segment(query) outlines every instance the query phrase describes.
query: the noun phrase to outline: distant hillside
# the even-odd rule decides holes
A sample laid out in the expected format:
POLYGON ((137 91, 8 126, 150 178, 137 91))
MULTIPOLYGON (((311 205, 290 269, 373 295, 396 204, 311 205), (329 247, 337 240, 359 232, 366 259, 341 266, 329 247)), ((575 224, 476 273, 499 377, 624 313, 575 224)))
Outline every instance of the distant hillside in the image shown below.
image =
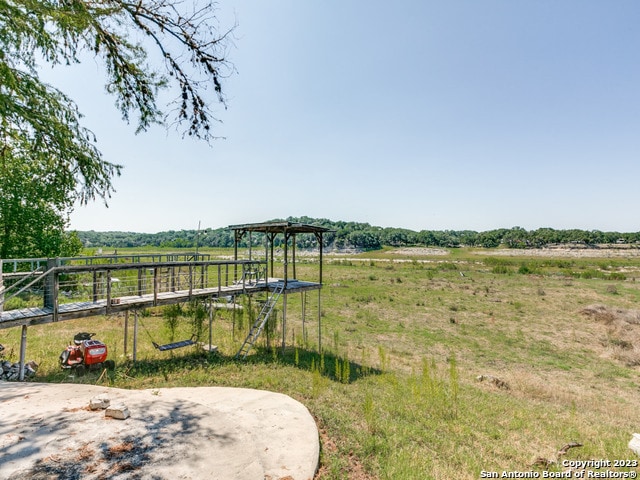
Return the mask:
MULTIPOLYGON (((549 228, 542 228, 530 231, 517 227, 479 232, 469 230, 453 231, 422 230, 418 232, 401 228, 383 228, 364 223, 316 219, 308 217, 290 217, 270 221, 287 221, 317 225, 329 228, 332 232, 325 234, 325 248, 357 248, 369 250, 378 249, 384 246, 428 246, 447 247, 474 246, 488 248, 503 246, 511 248, 533 248, 556 244, 580 244, 586 246, 604 244, 640 244, 640 232, 630 233, 572 230, 557 230, 549 228)), ((79 231, 78 236, 85 247, 108 247, 117 248, 150 246, 161 247, 185 248, 198 246, 219 247, 233 247, 233 233, 226 228, 209 229, 193 230, 168 231, 151 234, 146 233, 79 231)), ((297 244, 298 248, 310 248, 316 246, 315 237, 308 235, 297 235, 297 244)), ((254 244, 260 244, 261 240, 257 234, 253 239, 254 244)))

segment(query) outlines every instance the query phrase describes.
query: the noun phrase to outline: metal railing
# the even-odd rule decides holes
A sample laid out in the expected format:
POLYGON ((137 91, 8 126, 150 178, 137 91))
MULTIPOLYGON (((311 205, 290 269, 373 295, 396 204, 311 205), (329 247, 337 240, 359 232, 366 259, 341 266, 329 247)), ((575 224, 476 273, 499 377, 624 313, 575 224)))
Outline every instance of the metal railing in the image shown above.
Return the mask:
POLYGON ((0 281, 0 290, 4 285, 4 291, 0 293, 0 311, 31 307, 51 308, 55 317, 61 305, 86 302, 96 303, 105 301, 107 309, 119 303, 119 299, 138 297, 152 298, 154 305, 163 293, 178 292, 187 298, 197 295, 222 295, 224 287, 235 287, 240 290, 266 281, 266 262, 251 260, 226 261, 203 259, 204 255, 193 256, 193 260, 167 260, 171 255, 156 255, 141 256, 134 262, 122 263, 123 256, 106 263, 96 263, 96 257, 81 257, 48 259, 44 265, 40 259, 16 259, 8 262, 32 262, 37 268, 20 276, 11 275, 16 271, 2 275, 4 281, 0 281))

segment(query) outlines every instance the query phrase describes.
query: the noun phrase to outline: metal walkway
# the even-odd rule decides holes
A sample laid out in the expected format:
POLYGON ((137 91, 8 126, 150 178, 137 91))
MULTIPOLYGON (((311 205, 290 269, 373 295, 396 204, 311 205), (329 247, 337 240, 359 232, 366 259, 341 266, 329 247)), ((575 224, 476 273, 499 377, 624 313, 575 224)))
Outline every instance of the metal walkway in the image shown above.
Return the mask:
POLYGON ((265 278, 266 262, 245 260, 233 261, 196 260, 187 261, 130 261, 122 264, 112 260, 107 263, 76 264, 70 261, 64 265, 60 259, 49 259, 46 266, 37 263, 38 268, 20 274, 17 270, 4 275, 0 285, 0 329, 43 324, 97 315, 108 315, 124 311, 185 302, 199 298, 219 299, 266 291, 282 291, 289 293, 320 289, 322 284, 291 279, 286 281, 274 278, 265 278), (9 309, 12 300, 15 305, 38 302, 38 306, 9 309))

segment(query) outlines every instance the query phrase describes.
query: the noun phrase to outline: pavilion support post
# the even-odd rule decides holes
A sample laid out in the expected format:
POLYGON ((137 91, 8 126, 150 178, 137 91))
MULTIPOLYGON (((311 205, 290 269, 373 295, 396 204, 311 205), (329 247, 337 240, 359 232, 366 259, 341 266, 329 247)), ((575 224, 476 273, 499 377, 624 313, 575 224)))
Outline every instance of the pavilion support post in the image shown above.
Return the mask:
POLYGON ((19 381, 24 381, 25 373, 25 360, 26 356, 27 336, 27 326, 23 324, 21 335, 20 355, 19 364, 19 381))
POLYGON ((323 237, 322 232, 318 232, 315 236, 319 246, 319 282, 321 286, 322 284, 323 262, 323 237))
MULTIPOLYGON (((240 239, 241 241, 242 234, 237 230, 235 231, 234 232, 234 259, 237 263, 238 257, 238 246, 240 239)), ((238 280, 237 275, 237 264, 238 263, 234 264, 234 274, 233 281, 235 282, 238 280)))
POLYGON ((285 231, 284 238, 284 285, 285 291, 287 287, 288 273, 288 247, 289 235, 285 231))
POLYGON ((322 272, 323 274, 323 236, 321 232, 319 235, 319 248, 320 252, 319 259, 319 281, 320 285, 322 285, 323 279, 322 272))
POLYGON ((138 322, 138 310, 134 310, 134 319, 133 340, 133 363, 135 364, 137 360, 137 344, 138 322))
POLYGON ((265 273, 264 271, 265 277, 265 284, 268 283, 269 271, 269 237, 267 232, 264 236, 265 256, 264 260, 265 264, 265 273))
POLYGON ((270 275, 271 277, 275 277, 274 270, 274 246, 275 234, 271 233, 269 234, 270 254, 270 266, 271 274, 267 273, 267 279, 268 279, 270 275))
POLYGON ((296 271, 296 236, 294 233, 292 236, 292 258, 293 278, 297 280, 296 271))

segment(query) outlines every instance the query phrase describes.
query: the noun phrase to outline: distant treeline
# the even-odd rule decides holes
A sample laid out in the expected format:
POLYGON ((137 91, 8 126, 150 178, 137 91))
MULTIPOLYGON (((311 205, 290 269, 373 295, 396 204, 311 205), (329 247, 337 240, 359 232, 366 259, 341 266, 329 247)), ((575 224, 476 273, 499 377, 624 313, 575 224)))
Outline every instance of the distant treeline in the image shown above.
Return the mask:
MULTIPOLYGON (((405 246, 455 247, 468 246, 491 248, 502 246, 510 248, 537 248, 552 245, 562 245, 579 244, 583 245, 640 243, 640 232, 633 233, 605 232, 594 230, 588 231, 575 229, 563 230, 544 228, 528 231, 520 227, 479 232, 468 230, 457 231, 451 230, 438 231, 432 230, 413 231, 408 229, 375 227, 367 223, 336 221, 306 217, 288 217, 286 221, 324 226, 333 231, 324 234, 325 247, 338 249, 349 248, 372 250, 388 246, 396 247, 405 246)), ((232 247, 234 243, 233 232, 226 228, 213 229, 168 231, 151 234, 146 233, 79 231, 78 236, 85 247, 108 247, 117 248, 150 246, 155 247, 183 248, 196 247, 232 247)), ((315 236, 306 234, 296 236, 297 248, 312 248, 317 246, 315 236)), ((260 235, 254 234, 251 241, 257 246, 264 242, 260 235)), ((277 247, 283 239, 278 237, 275 242, 277 247)))

